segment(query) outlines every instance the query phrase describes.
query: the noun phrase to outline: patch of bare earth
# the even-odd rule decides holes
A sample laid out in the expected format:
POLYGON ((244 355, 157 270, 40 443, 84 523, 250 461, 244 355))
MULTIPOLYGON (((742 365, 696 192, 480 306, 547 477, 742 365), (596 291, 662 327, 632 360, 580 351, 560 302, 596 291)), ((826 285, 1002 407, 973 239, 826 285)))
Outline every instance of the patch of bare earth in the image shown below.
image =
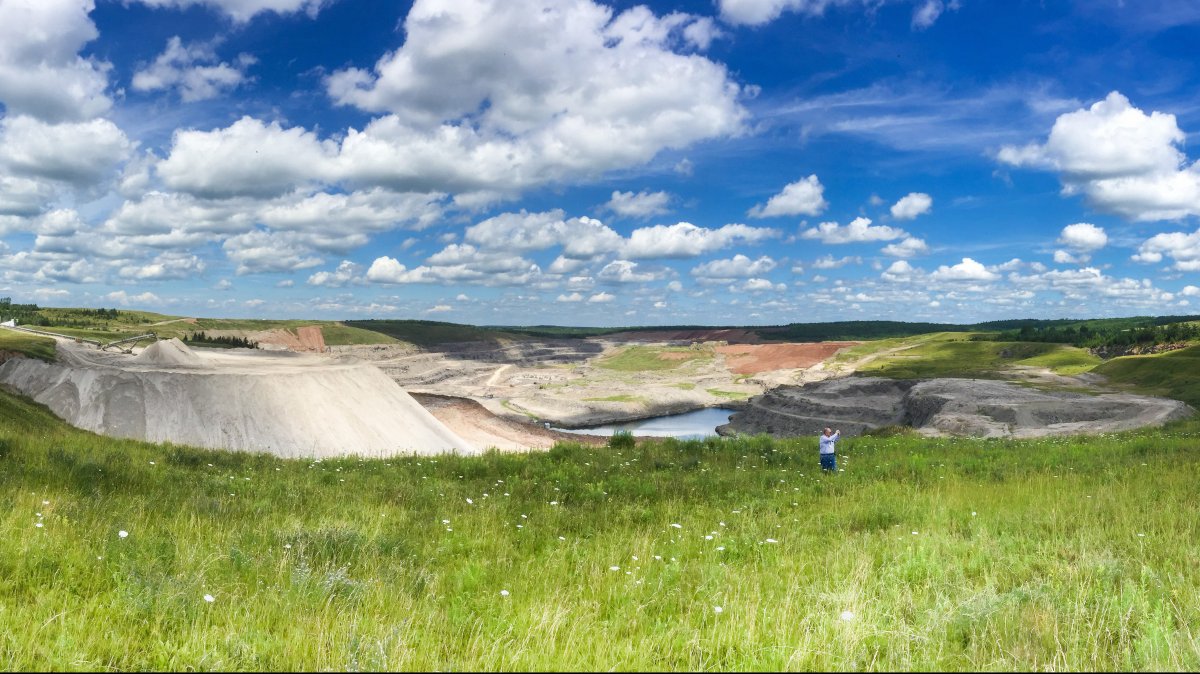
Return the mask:
POLYGON ((413 393, 413 397, 442 423, 465 440, 479 447, 494 448, 504 451, 522 451, 530 449, 548 449, 559 441, 599 446, 606 444, 607 439, 601 436, 574 434, 548 429, 534 423, 518 421, 498 416, 489 411, 479 403, 471 399, 431 394, 413 393))
POLYGON ((804 368, 809 368, 825 360, 844 348, 856 345, 861 342, 821 342, 817 343, 750 344, 734 344, 716 347, 717 352, 726 356, 726 364, 730 371, 736 374, 755 374, 768 371, 804 368))
POLYGON ((299 328, 294 332, 290 330, 281 328, 250 333, 249 338, 263 347, 281 349, 297 352, 324 353, 327 349, 320 326, 304 326, 299 328))

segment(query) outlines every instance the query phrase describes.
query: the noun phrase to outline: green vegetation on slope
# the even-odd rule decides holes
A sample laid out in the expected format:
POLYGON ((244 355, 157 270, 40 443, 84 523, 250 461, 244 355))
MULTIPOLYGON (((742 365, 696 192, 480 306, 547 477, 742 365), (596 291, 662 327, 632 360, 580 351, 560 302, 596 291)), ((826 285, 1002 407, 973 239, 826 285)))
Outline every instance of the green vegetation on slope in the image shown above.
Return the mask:
POLYGON ((712 351, 703 349, 695 349, 688 347, 657 347, 636 345, 624 348, 615 354, 595 360, 596 367, 625 372, 658 371, 676 369, 687 363, 713 359, 712 351))
POLYGON ((1110 383, 1126 385, 1140 392, 1160 395, 1183 401, 1200 410, 1200 345, 1155 355, 1131 356, 1115 358, 1094 368, 1093 372, 1104 375, 1110 383))
POLYGON ((360 320, 356 321, 345 321, 345 325, 382 334, 398 340, 426 347, 444 343, 472 341, 489 341, 520 338, 516 334, 498 330, 445 322, 418 320, 360 320))
POLYGON ((870 436, 843 439, 840 476, 818 474, 814 439, 775 443, 763 438, 651 443, 619 449, 560 446, 549 452, 313 462, 111 440, 67 428, 38 406, 0 392, 0 593, 0 652, 7 669, 247 669, 718 670, 847 669, 1190 670, 1200 668, 1200 578, 1195 569, 1200 537, 1199 455, 1193 449, 1198 426, 1103 437, 1011 442, 870 436))
POLYGON ((1104 361, 1098 357, 1093 355, 1085 349, 1066 345, 1059 345, 1058 348, 1050 350, 1043 354, 1020 360, 1015 364, 1047 368, 1058 374, 1067 375, 1074 375, 1089 371, 1104 361))
POLYGON ((1188 342, 1200 339, 1200 325, 1194 323, 1200 316, 1177 316, 1173 317, 1141 317, 1125 319, 1099 319, 1038 326, 1026 326, 997 333, 994 338, 1003 341, 1030 341, 1072 344, 1081 347, 1120 347, 1188 342))
POLYGON ((1038 357, 1045 358, 1061 349, 1059 345, 1038 343, 980 341, 971 339, 971 334, 940 333, 919 341, 917 346, 893 353, 883 354, 860 367, 859 371, 866 374, 902 379, 945 377, 966 377, 993 378, 1013 364, 1033 364, 1038 357))
POLYGON ((13 352, 47 361, 55 360, 56 349, 54 339, 26 333, 0 328, 0 352, 13 352))

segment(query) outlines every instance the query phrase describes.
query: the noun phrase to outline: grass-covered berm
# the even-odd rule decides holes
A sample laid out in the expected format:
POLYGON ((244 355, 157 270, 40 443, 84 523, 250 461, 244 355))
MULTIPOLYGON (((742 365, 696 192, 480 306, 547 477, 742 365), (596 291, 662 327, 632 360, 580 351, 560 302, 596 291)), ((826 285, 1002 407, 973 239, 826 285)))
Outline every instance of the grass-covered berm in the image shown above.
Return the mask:
POLYGON ((599 447, 560 446, 546 453, 311 462, 108 439, 73 429, 22 398, 0 393, 0 661, 11 670, 310 670, 343 669, 593 670, 1200 669, 1200 423, 1110 436, 1015 442, 919 438, 901 432, 842 439, 838 476, 819 474, 815 437, 783 442, 760 437, 599 447))

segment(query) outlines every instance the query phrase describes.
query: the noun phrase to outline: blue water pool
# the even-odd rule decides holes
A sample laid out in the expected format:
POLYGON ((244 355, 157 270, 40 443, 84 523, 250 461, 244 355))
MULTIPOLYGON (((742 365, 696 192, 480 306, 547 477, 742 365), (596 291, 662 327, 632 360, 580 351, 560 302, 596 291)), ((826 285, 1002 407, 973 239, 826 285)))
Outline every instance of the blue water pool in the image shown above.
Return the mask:
POLYGON ((641 420, 579 429, 557 429, 565 432, 595 435, 610 435, 618 431, 627 431, 636 436, 676 437, 682 439, 699 439, 716 434, 714 428, 728 422, 729 418, 736 410, 728 408, 705 408, 684 413, 664 416, 641 420))

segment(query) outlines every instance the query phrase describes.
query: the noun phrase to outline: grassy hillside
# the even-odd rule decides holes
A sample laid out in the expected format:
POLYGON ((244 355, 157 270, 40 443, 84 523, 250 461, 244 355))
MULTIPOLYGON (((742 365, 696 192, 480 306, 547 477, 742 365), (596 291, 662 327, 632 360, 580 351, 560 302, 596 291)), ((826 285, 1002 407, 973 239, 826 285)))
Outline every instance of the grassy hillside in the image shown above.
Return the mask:
POLYGON ((706 670, 852 669, 1189 670, 1200 668, 1200 577, 1195 568, 1200 537, 1198 425, 1114 436, 1021 442, 922 439, 904 435, 850 438, 840 444, 843 474, 819 476, 814 439, 775 443, 762 438, 648 444, 625 450, 564 446, 537 454, 308 462, 105 439, 65 427, 38 406, 0 392, 0 658, 8 669, 261 669, 706 670))
POLYGON ((348 326, 386 335, 394 339, 426 347, 444 343, 487 340, 520 339, 521 335, 501 330, 445 322, 418 320, 363 320, 344 322, 348 326))
POLYGON ((0 352, 12 352, 47 361, 54 360, 55 356, 55 339, 0 328, 0 352))
POLYGON ((1055 344, 1040 343, 980 341, 971 338, 977 333, 938 333, 899 340, 886 340, 860 345, 842 356, 839 363, 876 353, 874 359, 860 365, 859 373, 902 379, 942 377, 966 377, 993 378, 1015 365, 1026 365, 1077 370, 1087 362, 1098 363, 1099 359, 1090 358, 1085 351, 1055 344))
POLYGON ((1134 356, 1115 358, 1093 369, 1097 373, 1106 376, 1111 383, 1125 385, 1137 390, 1181 400, 1200 410, 1200 346, 1193 346, 1188 348, 1154 355, 1134 356))

